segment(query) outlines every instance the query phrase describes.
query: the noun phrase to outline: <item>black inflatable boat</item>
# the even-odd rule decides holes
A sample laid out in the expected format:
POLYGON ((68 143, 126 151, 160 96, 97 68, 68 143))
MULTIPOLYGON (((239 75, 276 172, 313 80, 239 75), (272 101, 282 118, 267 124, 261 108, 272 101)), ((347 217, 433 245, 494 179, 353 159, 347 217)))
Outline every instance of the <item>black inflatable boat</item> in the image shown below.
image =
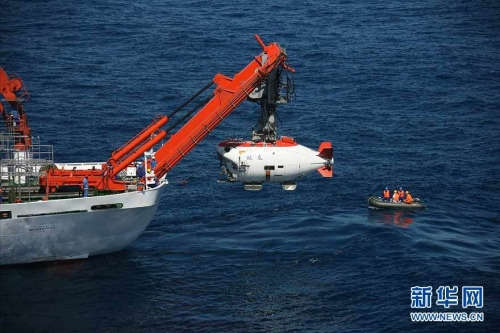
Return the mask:
POLYGON ((384 209, 404 209, 408 210, 408 209, 412 210, 417 209, 425 209, 425 204, 417 198, 415 199, 413 203, 409 204, 404 202, 397 202, 399 203, 385 201, 380 197, 374 196, 368 197, 368 202, 369 208, 384 209))

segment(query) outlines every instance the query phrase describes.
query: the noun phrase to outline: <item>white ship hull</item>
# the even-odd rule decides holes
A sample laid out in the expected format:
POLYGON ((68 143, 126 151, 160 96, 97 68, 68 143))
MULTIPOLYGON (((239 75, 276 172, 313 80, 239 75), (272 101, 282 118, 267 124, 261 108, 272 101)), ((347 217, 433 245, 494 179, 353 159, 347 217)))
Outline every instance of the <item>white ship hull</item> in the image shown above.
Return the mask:
POLYGON ((0 205, 0 214, 4 214, 4 218, 0 220, 0 265, 83 258, 90 256, 118 251, 122 249, 138 238, 149 224, 155 214, 161 191, 167 185, 163 183, 157 187, 143 191, 136 191, 95 197, 77 198, 0 205), (6 214, 12 216, 7 219, 6 214))

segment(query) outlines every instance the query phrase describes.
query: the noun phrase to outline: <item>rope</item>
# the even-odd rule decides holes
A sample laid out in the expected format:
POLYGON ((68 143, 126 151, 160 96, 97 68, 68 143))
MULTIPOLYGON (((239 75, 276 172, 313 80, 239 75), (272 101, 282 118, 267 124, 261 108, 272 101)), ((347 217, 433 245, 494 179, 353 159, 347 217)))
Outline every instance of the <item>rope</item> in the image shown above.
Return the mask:
POLYGON ((212 81, 205 86, 188 99, 188 100, 176 108, 172 113, 168 115, 169 119, 179 111, 181 110, 190 103, 201 94, 210 87, 213 83, 212 81))

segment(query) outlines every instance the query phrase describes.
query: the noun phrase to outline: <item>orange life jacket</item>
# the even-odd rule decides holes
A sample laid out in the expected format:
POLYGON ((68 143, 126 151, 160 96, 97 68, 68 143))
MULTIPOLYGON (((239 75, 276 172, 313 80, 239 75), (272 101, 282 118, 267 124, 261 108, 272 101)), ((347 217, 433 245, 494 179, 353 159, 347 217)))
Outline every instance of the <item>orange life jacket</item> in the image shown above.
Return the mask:
POLYGON ((408 193, 406 196, 405 202, 409 204, 413 202, 413 198, 412 198, 411 194, 408 193))
POLYGON ((399 200, 399 195, 396 191, 396 193, 394 193, 392 198, 394 202, 398 202, 399 200))
POLYGON ((398 191, 399 198, 403 198, 404 196, 404 191, 400 190, 401 191, 398 191))
POLYGON ((384 198, 389 199, 390 197, 390 191, 388 190, 384 190, 383 193, 384 198))

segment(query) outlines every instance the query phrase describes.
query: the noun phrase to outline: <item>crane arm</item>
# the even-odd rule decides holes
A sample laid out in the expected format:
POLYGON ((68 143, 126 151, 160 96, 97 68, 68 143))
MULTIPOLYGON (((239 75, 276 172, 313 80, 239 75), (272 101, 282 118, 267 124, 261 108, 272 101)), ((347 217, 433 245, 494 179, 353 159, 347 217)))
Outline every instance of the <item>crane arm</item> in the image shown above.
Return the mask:
POLYGON ((260 84, 274 69, 284 65, 287 56, 284 50, 276 43, 271 43, 266 46, 257 34, 255 37, 263 49, 262 53, 254 58, 247 66, 232 78, 220 74, 216 74, 213 80, 216 86, 213 93, 213 97, 185 124, 174 134, 170 138, 155 154, 157 165, 154 171, 159 178, 166 174, 172 168, 216 127, 223 120, 251 94, 260 84))
POLYGON ((21 100, 17 94, 19 91, 24 90, 24 95, 27 95, 24 85, 21 79, 17 77, 10 77, 0 66, 0 96, 3 96, 8 103, 18 112, 19 119, 16 125, 13 115, 4 110, 3 106, 0 102, 0 110, 6 126, 8 130, 18 134, 20 136, 15 140, 17 141, 15 147, 20 150, 28 149, 31 145, 31 132, 29 127, 26 113, 24 111, 24 107, 21 100))

